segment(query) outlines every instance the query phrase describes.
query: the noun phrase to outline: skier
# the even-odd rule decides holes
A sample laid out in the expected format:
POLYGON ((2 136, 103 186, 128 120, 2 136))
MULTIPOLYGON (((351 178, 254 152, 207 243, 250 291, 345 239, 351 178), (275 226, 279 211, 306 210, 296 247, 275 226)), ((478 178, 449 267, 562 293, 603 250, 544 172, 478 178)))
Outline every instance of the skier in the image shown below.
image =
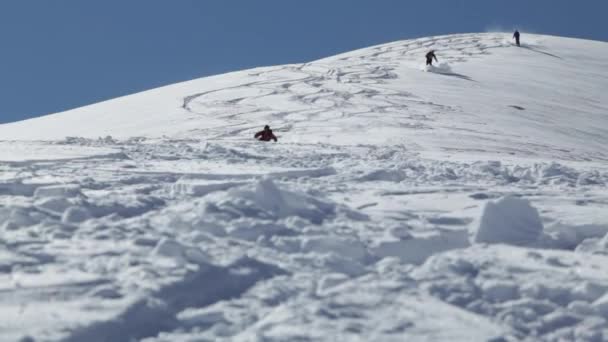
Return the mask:
POLYGON ((513 35, 513 39, 514 37, 516 41, 516 45, 519 46, 520 46, 520 34, 518 30, 515 30, 514 34, 513 35))
POLYGON ((254 138, 258 139, 260 141, 268 141, 273 140, 277 143, 277 139, 268 125, 264 125, 264 130, 257 132, 254 136, 254 138))
POLYGON ((430 65, 432 66, 432 63, 433 59, 438 62, 437 58, 434 52, 434 50, 430 50, 426 55, 426 64, 427 66, 430 65))

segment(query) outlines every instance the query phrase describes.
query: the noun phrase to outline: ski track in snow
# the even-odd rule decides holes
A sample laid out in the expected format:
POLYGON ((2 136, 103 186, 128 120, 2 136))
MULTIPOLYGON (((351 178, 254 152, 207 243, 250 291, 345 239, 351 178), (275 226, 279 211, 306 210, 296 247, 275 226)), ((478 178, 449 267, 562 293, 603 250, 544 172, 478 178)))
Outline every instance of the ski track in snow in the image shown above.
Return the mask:
MULTIPOLYGON (((321 340, 366 341, 439 340, 477 341, 556 340, 602 341, 608 339, 608 192, 608 171, 601 132, 585 126, 572 127, 570 141, 559 124, 538 110, 538 103, 513 100, 500 108, 505 114, 488 123, 486 109, 475 110, 424 91, 427 81, 441 89, 458 86, 480 93, 484 78, 469 65, 496 58, 495 53, 512 49, 504 34, 461 34, 385 44, 305 64, 256 69, 241 73, 237 83, 189 93, 176 106, 190 119, 214 122, 207 127, 181 126, 179 130, 138 136, 117 133, 114 138, 70 137, 40 141, 0 140, 0 281, 0 339, 47 341, 306 341, 321 340), (279 135, 279 143, 251 143, 250 135, 268 121, 279 135), (432 48, 439 51, 440 65, 426 72, 420 70, 420 56, 432 48), (408 75, 421 82, 420 89, 391 84, 408 75), (545 123, 554 133, 536 138, 528 134, 545 123), (507 130, 502 124, 521 119, 507 130)), ((568 59, 538 36, 521 52, 543 63, 567 63, 568 59)), ((606 103, 590 97, 581 113, 590 116, 607 108, 606 103)), ((569 105, 555 102, 555 110, 569 105)))

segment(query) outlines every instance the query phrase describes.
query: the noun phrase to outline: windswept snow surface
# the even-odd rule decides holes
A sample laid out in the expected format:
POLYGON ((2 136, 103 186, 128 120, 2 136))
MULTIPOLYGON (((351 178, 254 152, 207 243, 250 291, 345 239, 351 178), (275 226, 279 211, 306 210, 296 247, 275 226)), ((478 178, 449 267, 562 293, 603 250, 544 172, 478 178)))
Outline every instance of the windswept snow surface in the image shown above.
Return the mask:
POLYGON ((608 43, 523 34, 523 47, 514 47, 505 33, 450 35, 395 42, 303 64, 254 69, 190 81, 49 116, 0 126, 0 340, 38 341, 502 341, 608 341, 608 151, 608 43), (251 136, 266 124, 272 125, 279 143, 257 143, 251 136), (424 68, 424 53, 436 49, 440 64, 424 68))

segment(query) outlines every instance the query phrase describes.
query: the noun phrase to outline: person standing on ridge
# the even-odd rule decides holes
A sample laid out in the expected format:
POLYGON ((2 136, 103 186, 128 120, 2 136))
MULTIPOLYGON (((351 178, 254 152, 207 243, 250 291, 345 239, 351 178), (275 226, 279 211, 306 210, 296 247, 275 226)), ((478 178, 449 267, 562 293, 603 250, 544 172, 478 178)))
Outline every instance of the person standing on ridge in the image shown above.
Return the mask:
POLYGON ((264 130, 257 132, 254 136, 257 140, 262 141, 268 141, 273 140, 277 143, 277 139, 268 125, 266 125, 265 127, 264 125, 264 130))
POLYGON ((519 46, 520 46, 520 34, 518 30, 515 30, 514 34, 513 35, 513 39, 514 37, 516 41, 516 45, 519 46))
POLYGON ((437 58, 434 52, 434 50, 430 50, 426 55, 426 64, 427 66, 430 65, 432 66, 432 63, 433 59, 438 62, 437 58))

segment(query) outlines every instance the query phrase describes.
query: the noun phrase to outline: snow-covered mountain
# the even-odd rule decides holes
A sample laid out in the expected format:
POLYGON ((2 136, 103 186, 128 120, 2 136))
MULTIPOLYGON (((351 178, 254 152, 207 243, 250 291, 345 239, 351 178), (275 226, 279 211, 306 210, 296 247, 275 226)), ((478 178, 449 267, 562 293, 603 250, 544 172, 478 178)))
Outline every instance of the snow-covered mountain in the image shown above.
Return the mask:
POLYGON ((608 340, 608 152, 608 43, 537 35, 523 35, 523 46, 514 46, 506 33, 443 35, 389 43, 303 64, 252 69, 180 83, 44 117, 0 125, 0 312, 0 340, 17 340, 28 336, 37 341, 279 341, 312 340, 366 341, 443 340, 473 341, 524 340, 608 340), (268 123, 278 137, 278 143, 255 142, 252 135, 268 123), (424 67, 424 53, 436 49, 439 65, 424 67))

